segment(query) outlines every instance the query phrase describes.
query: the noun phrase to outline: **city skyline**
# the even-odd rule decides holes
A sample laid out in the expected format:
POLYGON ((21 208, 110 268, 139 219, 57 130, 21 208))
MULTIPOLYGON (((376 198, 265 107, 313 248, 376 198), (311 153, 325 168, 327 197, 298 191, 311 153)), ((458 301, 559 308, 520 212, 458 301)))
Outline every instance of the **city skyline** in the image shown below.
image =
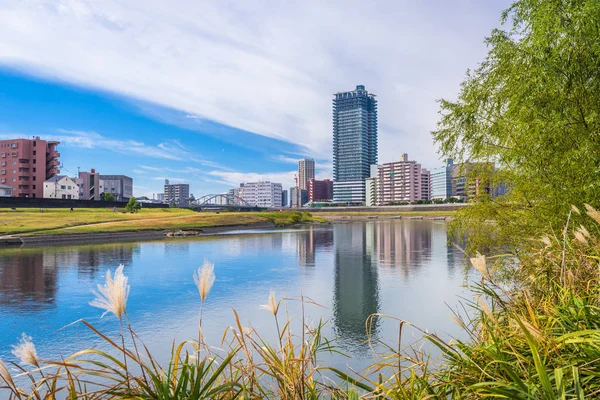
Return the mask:
POLYGON ((454 97, 467 68, 473 68, 486 50, 481 38, 498 25, 498 14, 509 2, 429 5, 403 4, 365 10, 336 4, 314 4, 320 12, 308 14, 293 4, 283 7, 260 27, 252 19, 262 13, 260 5, 245 9, 181 2, 183 7, 160 11, 164 22, 157 36, 143 37, 137 27, 147 25, 159 11, 151 4, 142 16, 126 3, 117 6, 44 7, 33 13, 28 2, 1 5, 0 32, 8 44, 0 50, 0 139, 40 137, 59 141, 63 174, 74 176, 78 166, 83 170, 100 167, 107 175, 132 171, 136 196, 159 193, 164 179, 190 182, 190 191, 197 196, 224 191, 245 181, 270 180, 291 188, 297 159, 315 157, 317 179, 332 178, 330 110, 329 95, 361 83, 380 96, 380 161, 394 160, 401 152, 408 152, 429 169, 441 164, 429 134, 438 119, 436 98, 454 97), (355 33, 341 24, 339 33, 324 23, 335 10, 341 19, 366 27, 355 33), (196 21, 185 29, 174 22, 183 16, 197 14, 214 22, 196 21), (316 27, 299 37, 294 27, 298 22, 316 27), (319 57, 303 58, 303 48, 312 48, 319 57), (231 17, 244 14, 247 19, 233 23, 231 17), (10 20, 28 28, 25 33, 10 20), (470 18, 450 18, 469 14, 470 18))

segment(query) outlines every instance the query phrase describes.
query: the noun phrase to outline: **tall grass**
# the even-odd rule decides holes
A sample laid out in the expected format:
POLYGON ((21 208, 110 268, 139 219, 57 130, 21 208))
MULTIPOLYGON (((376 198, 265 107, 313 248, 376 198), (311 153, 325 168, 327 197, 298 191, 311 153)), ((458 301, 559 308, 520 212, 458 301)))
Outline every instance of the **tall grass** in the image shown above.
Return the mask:
MULTIPOLYGON (((470 259, 480 278, 472 286, 472 299, 465 305, 471 312, 453 315, 469 339, 445 341, 426 330, 418 343, 406 343, 402 336, 410 322, 398 320, 398 339, 393 343, 382 343, 372 338, 372 347, 384 350, 368 369, 353 374, 323 365, 324 356, 339 350, 322 335, 324 322, 308 323, 304 313, 305 307, 319 306, 304 296, 297 299, 280 298, 272 291, 262 308, 273 316, 272 332, 277 332, 276 340, 270 343, 256 328, 243 326, 235 309, 235 325, 225 330, 218 351, 204 342, 200 315, 198 339, 172 344, 170 360, 163 364, 154 357, 126 320, 127 282, 120 269, 98 291, 105 296, 96 304, 118 316, 122 326, 120 338, 108 337, 86 321, 77 321, 103 339, 109 350, 86 349, 59 360, 42 360, 28 337, 14 350, 21 359, 20 363, 0 363, 0 383, 13 399, 43 398, 234 399, 276 398, 287 399, 339 398, 344 399, 469 399, 492 398, 517 399, 569 399, 600 398, 600 213, 588 206, 586 214, 574 209, 564 230, 523 245, 520 255, 487 257, 479 254, 470 259), (286 310, 289 301, 300 301, 302 313, 300 320, 292 320, 286 310), (442 354, 435 360, 421 347, 426 343, 436 346, 442 354), (23 377, 30 383, 24 386, 23 377)), ((211 263, 207 262, 195 277, 203 308, 214 279, 211 263)), ((367 321, 365 329, 369 332, 374 318, 394 318, 375 314, 367 321)))

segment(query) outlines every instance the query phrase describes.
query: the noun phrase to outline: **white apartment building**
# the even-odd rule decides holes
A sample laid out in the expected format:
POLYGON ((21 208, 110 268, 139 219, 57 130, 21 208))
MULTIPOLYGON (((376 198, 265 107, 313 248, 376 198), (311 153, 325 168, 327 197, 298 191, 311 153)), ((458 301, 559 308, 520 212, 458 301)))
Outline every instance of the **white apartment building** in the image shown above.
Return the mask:
POLYGON ((43 195, 44 198, 73 199, 80 199, 79 187, 72 179, 66 176, 61 175, 57 175, 49 179, 44 182, 43 195))
POLYGON ((282 183, 266 182, 261 182, 241 183, 239 189, 239 197, 252 206, 259 207, 282 207, 282 183))

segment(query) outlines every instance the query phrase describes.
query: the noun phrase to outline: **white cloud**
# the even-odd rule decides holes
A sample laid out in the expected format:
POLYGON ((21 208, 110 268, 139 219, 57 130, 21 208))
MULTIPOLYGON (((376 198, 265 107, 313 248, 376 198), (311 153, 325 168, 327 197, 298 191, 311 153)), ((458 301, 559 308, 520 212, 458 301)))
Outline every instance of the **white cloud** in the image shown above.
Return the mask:
MULTIPOLYGON (((174 2, 146 0, 142 8, 136 0, 25 0, 0 2, 0 62, 42 76, 118 93, 180 110, 188 119, 208 119, 274 138, 286 140, 308 148, 315 157, 331 159, 331 93, 353 89, 357 83, 378 95, 380 124, 380 161, 394 158, 402 150, 427 164, 436 163, 437 157, 429 134, 438 118, 435 99, 443 96, 454 97, 466 69, 475 66, 485 52, 483 37, 497 24, 500 10, 508 5, 509 1, 416 2, 406 1, 371 3, 336 0, 325 2, 314 0, 277 3, 259 0, 243 2, 178 0, 174 2)), ((167 158, 176 144, 167 143, 151 149, 156 157, 167 158)), ((91 145, 88 139, 80 138, 80 146, 91 145)), ((142 152, 143 144, 128 142, 142 152)))
POLYGON ((298 171, 263 173, 250 173, 226 171, 212 171, 208 174, 220 178, 220 182, 230 185, 232 187, 238 187, 240 183, 244 183, 262 181, 268 181, 278 183, 282 183, 283 189, 288 189, 294 185, 294 176, 298 171))

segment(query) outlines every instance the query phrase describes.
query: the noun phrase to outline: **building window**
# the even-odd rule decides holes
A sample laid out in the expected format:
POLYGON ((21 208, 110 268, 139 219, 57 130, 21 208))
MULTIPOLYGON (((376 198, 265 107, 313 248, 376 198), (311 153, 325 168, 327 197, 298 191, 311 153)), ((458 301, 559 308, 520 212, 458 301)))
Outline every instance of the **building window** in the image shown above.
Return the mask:
POLYGON ((33 172, 36 172, 36 168, 33 168, 33 172))
POLYGON ((17 162, 13 160, 12 163, 12 165, 16 165, 17 163, 17 162))
POLYGON ((2 166, 6 166, 6 162, 4 161, 2 161, 1 164, 2 166))
POLYGON ((36 150, 33 150, 33 154, 35 157, 36 153, 36 150))
POLYGON ((13 157, 17 157, 18 155, 18 153, 14 152, 12 154, 13 157))
POLYGON ((13 175, 14 174, 17 172, 14 168, 12 171, 13 175))
POLYGON ((33 146, 36 147, 36 143, 37 143, 34 139, 33 144, 33 146))
POLYGON ((6 157, 6 153, 1 153, 1 157, 6 157))
POLYGON ((61 185, 61 190, 65 190, 66 188, 66 186, 65 185, 61 185))
POLYGON ((11 145, 12 148, 17 148, 17 143, 12 143, 12 147, 11 145))
POLYGON ((38 160, 34 159, 33 160, 33 164, 36 164, 36 161, 38 160))
MULTIPOLYGON (((33 176, 33 181, 36 181, 36 176, 33 176)), ((34 172, 35 172, 35 171, 34 170, 34 172)))
POLYGON ((35 190, 36 189, 36 185, 32 185, 33 189, 35 190))
POLYGON ((12 182, 16 182, 16 178, 12 178, 12 182))

